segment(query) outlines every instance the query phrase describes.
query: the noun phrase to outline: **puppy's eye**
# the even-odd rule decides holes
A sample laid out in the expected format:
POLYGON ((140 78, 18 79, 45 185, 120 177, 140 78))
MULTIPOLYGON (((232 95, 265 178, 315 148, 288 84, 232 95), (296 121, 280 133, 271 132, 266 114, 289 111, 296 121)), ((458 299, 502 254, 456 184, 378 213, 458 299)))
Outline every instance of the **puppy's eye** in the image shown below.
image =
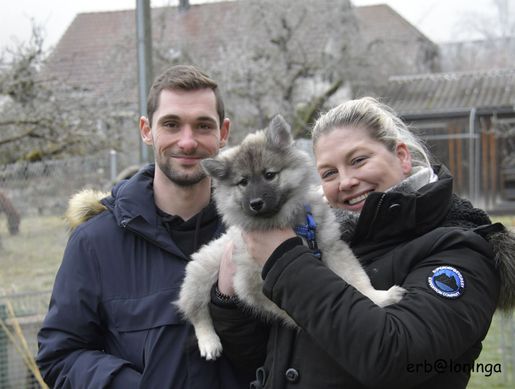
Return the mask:
POLYGON ((243 178, 236 184, 239 186, 243 186, 243 187, 247 186, 248 183, 248 179, 247 178, 243 178))
POLYGON ((276 172, 265 172, 264 175, 265 179, 268 180, 272 180, 276 177, 278 173, 276 172))

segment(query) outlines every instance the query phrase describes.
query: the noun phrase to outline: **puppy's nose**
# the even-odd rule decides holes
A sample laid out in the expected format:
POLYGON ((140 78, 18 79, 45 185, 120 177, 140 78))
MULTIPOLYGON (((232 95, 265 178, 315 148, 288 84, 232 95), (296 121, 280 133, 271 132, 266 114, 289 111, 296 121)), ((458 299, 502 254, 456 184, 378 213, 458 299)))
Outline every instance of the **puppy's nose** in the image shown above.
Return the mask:
POLYGON ((256 211, 256 212, 261 210, 262 209, 264 205, 264 201, 260 198, 256 198, 258 199, 254 199, 250 200, 250 206, 252 210, 256 211))

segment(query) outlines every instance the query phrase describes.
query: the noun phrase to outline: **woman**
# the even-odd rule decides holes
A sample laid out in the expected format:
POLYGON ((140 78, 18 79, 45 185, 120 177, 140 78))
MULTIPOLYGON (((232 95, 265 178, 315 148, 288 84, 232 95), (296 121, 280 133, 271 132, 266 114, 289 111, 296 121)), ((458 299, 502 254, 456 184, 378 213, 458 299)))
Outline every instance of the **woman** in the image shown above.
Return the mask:
MULTIPOLYGON (((314 127, 312 136, 317 169, 327 201, 337 211, 341 225, 342 236, 362 263, 376 288, 385 290, 396 283, 408 291, 399 304, 379 308, 323 265, 291 230, 249 233, 244 237, 255 260, 263 265, 264 293, 295 320, 300 328, 297 332, 271 323, 264 364, 258 371, 254 388, 350 388, 373 387, 462 388, 466 386, 497 306, 507 309, 513 308, 514 260, 506 257, 515 251, 514 238, 499 224, 492 225, 485 212, 472 207, 470 203, 452 194, 452 177, 444 167, 431 165, 425 148, 390 109, 370 97, 341 104, 320 117, 314 127)), ((264 356, 264 331, 234 307, 230 263, 228 259, 229 265, 222 266, 218 284, 213 295, 212 313, 225 350, 242 368, 250 366, 264 356)))

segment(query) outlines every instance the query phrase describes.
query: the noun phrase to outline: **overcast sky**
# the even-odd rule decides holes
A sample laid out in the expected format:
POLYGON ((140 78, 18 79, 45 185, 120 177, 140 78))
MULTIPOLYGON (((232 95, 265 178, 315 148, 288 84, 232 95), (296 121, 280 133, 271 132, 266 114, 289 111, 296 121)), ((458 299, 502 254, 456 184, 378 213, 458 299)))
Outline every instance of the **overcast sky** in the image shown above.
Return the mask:
MULTIPOLYGON (((137 0, 2 0, 0 8, 0 50, 7 46, 11 47, 24 42, 31 36, 31 19, 43 27, 45 32, 45 41, 48 46, 54 46, 78 13, 99 11, 129 9, 134 8, 137 0)), ((454 41, 465 38, 477 38, 468 32, 464 35, 463 22, 464 17, 472 15, 480 15, 484 17, 493 14, 492 0, 352 0, 355 5, 364 5, 382 3, 388 4, 435 42, 454 41)), ((177 4, 178 0, 151 0, 152 7, 177 4)), ((211 0, 191 0, 192 4, 211 0)))

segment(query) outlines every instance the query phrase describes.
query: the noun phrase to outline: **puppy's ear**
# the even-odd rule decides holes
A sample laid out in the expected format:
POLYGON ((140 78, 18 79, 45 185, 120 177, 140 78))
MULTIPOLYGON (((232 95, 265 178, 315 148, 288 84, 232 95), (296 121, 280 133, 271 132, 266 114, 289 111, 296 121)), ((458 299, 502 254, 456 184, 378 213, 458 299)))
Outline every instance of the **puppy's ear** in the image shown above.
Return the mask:
POLYGON ((265 131, 268 144, 272 146, 283 148, 289 147, 293 144, 293 140, 290 127, 283 117, 280 115, 276 115, 271 121, 266 131, 265 131))
POLYGON ((221 160, 214 158, 208 158, 201 161, 201 165, 205 172, 210 176, 216 179, 223 179, 228 176, 228 171, 229 169, 227 163, 221 160))

